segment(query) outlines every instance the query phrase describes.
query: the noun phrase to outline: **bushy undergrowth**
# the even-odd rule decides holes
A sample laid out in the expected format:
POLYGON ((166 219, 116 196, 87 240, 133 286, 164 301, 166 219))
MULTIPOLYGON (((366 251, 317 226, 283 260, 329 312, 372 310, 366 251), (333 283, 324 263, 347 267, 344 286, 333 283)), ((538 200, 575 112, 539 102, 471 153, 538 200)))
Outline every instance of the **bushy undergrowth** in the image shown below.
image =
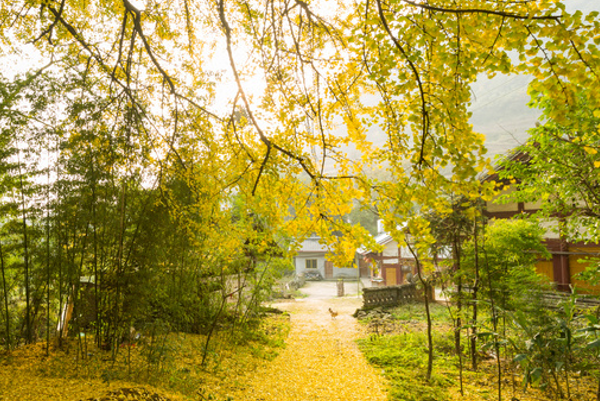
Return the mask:
POLYGON ((502 332, 494 333, 483 330, 489 329, 490 311, 482 310, 477 339, 477 352, 479 363, 477 371, 471 370, 469 350, 468 327, 463 327, 462 336, 463 396, 460 395, 460 361, 455 351, 454 330, 448 307, 437 304, 432 305, 433 322, 434 366, 431 379, 427 381, 425 375, 427 363, 427 344, 424 307, 418 304, 406 305, 392 310, 392 326, 397 329, 390 335, 373 334, 359 341, 359 345, 369 362, 378 367, 391 383, 390 395, 392 400, 413 401, 439 401, 465 399, 474 401, 498 399, 498 371, 494 345, 495 340, 500 344, 501 380, 502 399, 537 400, 597 400, 598 376, 597 369, 600 325, 597 317, 583 311, 574 311, 572 302, 560 303, 557 308, 538 310, 537 316, 529 316, 522 312, 503 314, 502 332))
MULTIPOLYGON (((226 395, 219 393, 219 389, 235 384, 240 377, 247 374, 266 361, 272 360, 279 352, 289 331, 289 321, 286 315, 280 315, 263 319, 248 327, 234 332, 221 331, 216 334, 210 344, 204 366, 200 365, 205 352, 206 336, 181 333, 164 333, 150 338, 142 337, 134 344, 122 344, 114 358, 111 352, 98 349, 94 346, 93 338, 83 338, 81 345, 78 339, 72 339, 60 349, 53 349, 49 357, 38 360, 34 368, 36 374, 48 377, 57 377, 80 380, 91 379, 99 379, 107 383, 115 381, 124 381, 151 385, 177 392, 193 399, 220 399, 226 395), (197 392, 202 390, 202 396, 197 392)), ((23 360, 25 354, 38 359, 45 353, 44 344, 40 343, 16 351, 3 362, 10 364, 23 360)))

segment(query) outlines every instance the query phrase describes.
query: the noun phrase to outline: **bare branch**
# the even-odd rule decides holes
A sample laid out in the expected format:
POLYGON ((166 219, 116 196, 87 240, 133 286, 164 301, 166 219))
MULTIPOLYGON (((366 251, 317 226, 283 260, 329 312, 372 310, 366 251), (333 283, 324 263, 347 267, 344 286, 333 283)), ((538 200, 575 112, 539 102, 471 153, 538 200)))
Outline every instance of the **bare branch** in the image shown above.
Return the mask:
MULTIPOLYGON (((46 35, 48 35, 48 40, 51 44, 52 42, 51 37, 54 28, 58 22, 58 20, 56 17, 49 27, 42 32, 38 37, 31 41, 31 43, 35 43, 39 40, 46 35)), ((58 11, 59 15, 62 15, 64 8, 65 4, 65 0, 61 0, 60 6, 58 11)))

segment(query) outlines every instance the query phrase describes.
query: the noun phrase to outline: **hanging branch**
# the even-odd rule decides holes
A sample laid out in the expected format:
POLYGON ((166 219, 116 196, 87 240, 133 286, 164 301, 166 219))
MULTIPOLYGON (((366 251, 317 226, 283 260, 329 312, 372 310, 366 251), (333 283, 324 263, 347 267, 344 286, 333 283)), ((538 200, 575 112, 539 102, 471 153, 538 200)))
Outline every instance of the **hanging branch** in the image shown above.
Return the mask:
POLYGON ((400 0, 403 2, 412 6, 433 11, 437 11, 445 13, 464 14, 473 14, 477 13, 500 16, 508 18, 523 20, 553 20, 558 21, 563 16, 559 15, 539 16, 521 15, 507 12, 485 9, 470 8, 462 9, 444 8, 430 5, 426 3, 419 3, 408 0, 400 0))
MULTIPOLYGON (((267 137, 255 117, 242 85, 238 70, 233 56, 232 43, 232 31, 225 15, 225 9, 224 0, 219 0, 218 3, 220 21, 225 34, 227 51, 230 65, 241 98, 249 118, 256 130, 262 143, 267 147, 267 157, 272 147, 294 160, 296 160, 313 181, 316 177, 316 174, 313 170, 310 161, 289 151, 274 143, 267 137)), ((266 163, 266 157, 262 163, 266 163)))
POLYGON ((419 158, 417 165, 421 165, 425 161, 424 156, 425 144, 426 140, 429 135, 430 126, 430 121, 429 112, 425 96, 426 94, 420 74, 415 64, 408 56, 407 52, 397 38, 392 33, 385 16, 383 10, 381 3, 381 0, 376 0, 377 4, 379 17, 385 30, 397 49, 409 66, 414 76, 417 83, 420 97, 421 105, 422 135, 421 142, 421 146, 419 158))
MULTIPOLYGON (((50 26, 40 33, 36 38, 31 41, 32 44, 34 44, 42 38, 47 35, 48 35, 48 41, 51 45, 52 43, 52 33, 59 20, 55 18, 50 25, 50 26)), ((58 12, 58 13, 61 17, 63 13, 66 0, 61 0, 61 1, 58 12)), ((43 10, 43 9, 45 5, 46 4, 42 3, 41 10, 43 10)))
MULTIPOLYGON (((111 80, 122 88, 133 103, 137 105, 138 103, 133 93, 129 90, 128 85, 117 78, 115 69, 108 66, 98 52, 93 46, 88 43, 80 32, 75 27, 65 20, 61 12, 54 7, 48 6, 48 10, 52 13, 56 21, 60 22, 61 24, 69 33, 98 64, 101 68, 104 71, 110 76, 111 80)), ((140 35, 146 51, 157 69, 169 86, 171 93, 175 98, 183 100, 200 110, 205 114, 219 121, 222 120, 218 116, 200 105, 192 99, 176 91, 175 85, 172 79, 162 67, 156 58, 142 30, 140 20, 134 19, 134 27, 136 32, 140 35)), ((125 8, 132 13, 136 17, 140 16, 140 11, 136 9, 126 0, 124 0, 125 8)))
POLYGON ((535 42, 538 49, 542 52, 552 74, 555 77, 556 81, 559 85, 564 96, 564 103, 570 105, 570 98, 566 88, 561 79, 560 76, 556 70, 555 65, 552 61, 543 45, 542 41, 537 38, 531 30, 529 26, 525 26, 528 33, 535 42))

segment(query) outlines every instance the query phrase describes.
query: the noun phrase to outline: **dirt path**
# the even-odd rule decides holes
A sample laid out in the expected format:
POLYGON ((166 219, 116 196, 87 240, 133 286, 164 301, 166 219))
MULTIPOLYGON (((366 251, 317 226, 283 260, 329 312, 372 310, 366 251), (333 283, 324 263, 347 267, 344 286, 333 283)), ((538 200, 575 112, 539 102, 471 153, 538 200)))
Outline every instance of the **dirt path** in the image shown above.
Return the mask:
MULTIPOLYGON (((327 400, 361 401, 374 400, 381 401, 386 400, 385 383, 380 374, 366 362, 354 341, 361 334, 359 326, 351 315, 363 303, 357 298, 325 299, 317 295, 306 299, 275 304, 273 306, 290 312, 291 328, 286 347, 276 359, 261 369, 257 370, 244 389, 240 389, 239 394, 233 395, 235 400, 275 400, 279 401, 292 400, 300 401, 327 400), (340 314, 333 320, 328 311, 329 306, 340 314)), ((312 288, 316 295, 321 293, 318 289, 312 288)))

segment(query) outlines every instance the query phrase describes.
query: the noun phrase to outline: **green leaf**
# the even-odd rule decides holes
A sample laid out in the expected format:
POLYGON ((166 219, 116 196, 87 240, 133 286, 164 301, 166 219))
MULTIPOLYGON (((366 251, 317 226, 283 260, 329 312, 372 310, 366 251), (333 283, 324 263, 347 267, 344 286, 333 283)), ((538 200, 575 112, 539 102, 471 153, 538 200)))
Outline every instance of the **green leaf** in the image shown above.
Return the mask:
POLYGON ((537 367, 530 371, 530 374, 532 383, 536 383, 539 382, 542 376, 543 371, 542 368, 538 367, 537 367))
POLYGON ((527 360, 528 356, 525 354, 518 354, 513 358, 513 362, 520 363, 522 361, 527 360))

